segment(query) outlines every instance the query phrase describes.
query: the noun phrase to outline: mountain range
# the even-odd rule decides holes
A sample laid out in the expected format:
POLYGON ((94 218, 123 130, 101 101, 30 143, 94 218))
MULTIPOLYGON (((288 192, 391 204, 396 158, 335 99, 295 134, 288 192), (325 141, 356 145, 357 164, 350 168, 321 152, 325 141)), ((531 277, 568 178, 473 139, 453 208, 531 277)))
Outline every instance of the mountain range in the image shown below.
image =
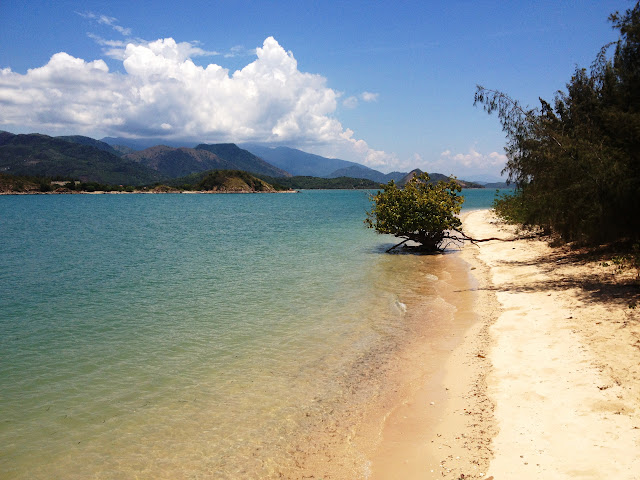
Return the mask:
MULTIPOLYGON (((156 144, 151 145, 146 141, 107 137, 100 140, 78 135, 55 137, 39 134, 16 134, 0 131, 0 172, 4 174, 54 177, 111 184, 132 185, 151 184, 210 170, 239 170, 271 178, 285 178, 294 176, 317 177, 332 179, 345 177, 383 183, 393 180, 400 183, 410 172, 394 172, 386 174, 354 162, 321 156, 282 146, 274 148, 255 144, 198 144, 194 146, 156 144)), ((432 181, 449 178, 437 173, 430 173, 432 181)), ((466 187, 483 187, 472 182, 460 181, 466 187)))
POLYGON ((328 158, 287 147, 269 147, 256 144, 240 144, 243 148, 266 160, 270 163, 290 173, 294 176, 308 176, 330 178, 346 177, 372 180, 381 183, 387 183, 391 180, 398 181, 405 176, 407 172, 394 172, 386 174, 354 162, 332 158, 328 158))
POLYGON ((102 148, 87 144, 88 140, 83 144, 69 139, 75 137, 57 138, 39 134, 25 134, 15 135, 8 132, 0 132, 0 172, 5 174, 73 179, 111 184, 126 184, 133 185, 154 183, 163 180, 163 175, 157 171, 123 158, 102 148))

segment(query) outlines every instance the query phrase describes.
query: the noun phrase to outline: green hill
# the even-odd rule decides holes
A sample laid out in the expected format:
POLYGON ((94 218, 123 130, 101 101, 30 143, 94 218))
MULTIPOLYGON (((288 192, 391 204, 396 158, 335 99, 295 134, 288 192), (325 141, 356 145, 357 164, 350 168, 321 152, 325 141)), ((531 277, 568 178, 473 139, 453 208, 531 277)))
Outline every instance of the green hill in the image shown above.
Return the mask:
POLYGON ((186 190, 201 191, 228 192, 271 192, 288 190, 288 188, 278 185, 273 185, 263 179, 257 177, 246 172, 237 170, 211 170, 209 171, 194 173, 184 177, 172 179, 164 183, 172 187, 186 190))
POLYGON ((113 154, 117 156, 122 155, 110 145, 106 143, 89 137, 77 135, 71 136, 59 136, 54 138, 61 139, 66 141, 83 145, 91 146, 96 148, 113 154))
POLYGON ((198 190, 228 192, 275 192, 276 190, 273 186, 262 180, 243 171, 233 170, 218 170, 210 172, 197 184, 198 190))
POLYGON ((196 147, 197 150, 204 150, 214 154, 230 163, 234 165, 236 169, 256 174, 268 175, 274 177, 286 177, 291 176, 289 173, 268 163, 261 158, 243 149, 232 143, 225 144, 201 144, 196 147))
POLYGON ((113 154, 95 147, 39 134, 27 134, 15 135, 3 131, 0 137, 0 172, 13 175, 65 178, 110 184, 131 184, 136 185, 156 182, 164 178, 161 174, 149 168, 121 158, 113 154))
POLYGON ((177 148, 161 145, 125 155, 122 157, 155 170, 165 177, 172 178, 182 177, 194 173, 217 169, 225 169, 230 170, 239 168, 235 163, 228 161, 209 151, 203 149, 183 148, 177 148))
MULTIPOLYGON (((403 177, 403 178, 396 182, 400 186, 404 186, 408 182, 416 175, 423 173, 420 169, 414 169, 403 177)), ((441 181, 445 182, 449 181, 450 177, 439 173, 429 173, 430 179, 429 183, 433 183, 441 181)), ((462 180, 457 179, 456 182, 463 188, 484 188, 484 186, 480 184, 473 182, 462 180)))

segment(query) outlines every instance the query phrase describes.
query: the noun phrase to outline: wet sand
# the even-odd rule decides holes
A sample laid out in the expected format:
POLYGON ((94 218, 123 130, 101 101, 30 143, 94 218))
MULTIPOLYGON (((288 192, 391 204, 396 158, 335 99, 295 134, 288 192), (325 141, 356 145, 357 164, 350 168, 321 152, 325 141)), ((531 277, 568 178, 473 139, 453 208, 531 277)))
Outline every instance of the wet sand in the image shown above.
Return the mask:
POLYGON ((470 265, 456 253, 440 256, 417 257, 411 254, 398 259, 398 273, 405 272, 414 286, 398 300, 407 308, 397 335, 398 343, 373 352, 358 365, 352 366, 357 378, 345 378, 344 387, 348 392, 344 404, 331 411, 323 418, 310 418, 309 433, 300 444, 291 447, 294 462, 290 469, 279 471, 284 478, 347 479, 425 478, 423 473, 436 459, 432 456, 434 434, 444 415, 450 394, 443 386, 446 373, 445 361, 464 340, 464 333, 478 321, 474 306, 476 294, 470 265), (415 268, 408 274, 405 268, 415 268))

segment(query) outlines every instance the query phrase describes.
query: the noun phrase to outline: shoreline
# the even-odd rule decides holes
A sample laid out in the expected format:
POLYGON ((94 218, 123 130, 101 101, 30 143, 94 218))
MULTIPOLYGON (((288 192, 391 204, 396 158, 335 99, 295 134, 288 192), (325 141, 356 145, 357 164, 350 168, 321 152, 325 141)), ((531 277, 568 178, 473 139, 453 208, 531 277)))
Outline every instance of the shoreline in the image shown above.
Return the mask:
MULTIPOLYGON (((447 362, 444 384, 450 393, 442 422, 438 425, 432 455, 440 452, 441 466, 432 478, 512 478, 537 479, 541 478, 640 479, 640 382, 640 311, 628 308, 629 292, 622 279, 614 277, 597 259, 583 257, 565 247, 553 248, 540 239, 523 239, 507 243, 493 241, 464 247, 460 256, 470 264, 478 284, 476 310, 480 318, 467 333, 464 341, 452 354, 447 362)), ((489 210, 476 210, 464 215, 465 231, 477 238, 493 236, 513 238, 515 227, 499 224, 489 210)), ((637 287, 631 297, 639 297, 637 287)))
POLYGON ((47 192, 38 192, 34 191, 30 192, 0 192, 0 195, 83 195, 112 195, 149 194, 252 194, 256 193, 260 194, 281 193, 299 193, 299 190, 266 191, 219 191, 217 190, 209 191, 153 191, 135 190, 137 191, 96 191, 92 192, 86 191, 69 191, 59 192, 55 191, 47 192))
MULTIPOLYGON (((445 302, 453 308, 454 313, 447 333, 436 332, 432 338, 429 331, 421 345, 412 345, 413 354, 406 359, 403 368, 421 372, 420 384, 403 398, 397 399, 382 427, 380 443, 372 457, 372 473, 366 480, 384 480, 392 478, 407 480, 451 478, 485 478, 491 456, 490 441, 496 430, 493 418, 493 406, 487 395, 485 378, 490 368, 488 328, 499 306, 487 283, 489 271, 484 264, 476 260, 477 252, 468 248, 442 256, 442 261, 457 267, 452 270, 456 275, 447 281, 449 288, 441 293, 445 302), (431 363, 426 369, 422 357, 431 357, 431 363), (429 351, 434 346, 440 346, 437 353, 429 351), (451 340, 442 342, 446 336, 451 340)), ((484 210, 474 210, 463 213, 463 221, 473 212, 484 210)))
MULTIPOLYGON (((465 289, 458 284, 457 296, 472 290, 475 319, 457 332, 465 338, 447 355, 440 372, 425 379, 409 400, 395 405, 392 412, 405 418, 394 426, 391 415, 385 421, 389 439, 383 439, 372 459, 373 471, 367 479, 523 479, 640 479, 640 334, 640 311, 629 308, 629 301, 640 301, 640 289, 629 286, 631 271, 621 277, 612 275, 612 267, 602 266, 602 260, 564 247, 551 247, 542 239, 520 239, 508 243, 496 241, 466 246, 454 255, 466 263, 473 278, 465 289), (415 428, 422 429, 421 436, 415 434, 415 428)), ((500 223, 487 208, 463 213, 464 231, 476 238, 497 237, 511 240, 516 234, 515 227, 500 223)))
MULTIPOLYGON (((411 353, 403 353, 406 363, 402 369, 414 372, 413 387, 390 412, 381 431, 381 440, 373 459, 371 480, 381 480, 393 478, 412 479, 441 478, 442 473, 450 469, 446 464, 451 458, 462 464, 471 458, 467 452, 458 451, 455 444, 459 443, 460 448, 466 448, 468 441, 477 434, 473 425, 466 425, 468 419, 460 418, 464 426, 458 421, 459 414, 452 415, 451 408, 457 405, 456 398, 475 391, 476 373, 473 369, 455 370, 455 382, 451 381, 451 358, 457 359, 480 324, 476 312, 477 297, 469 263, 455 253, 441 257, 452 277, 443 279, 447 286, 438 292, 444 302, 451 311, 451 317, 435 331, 427 330, 418 345, 410 345, 411 353), (463 430, 467 432, 466 436, 459 436, 463 430)), ((468 472, 473 470, 470 463, 464 470, 468 472)), ((433 312, 420 312, 427 315, 433 312)))

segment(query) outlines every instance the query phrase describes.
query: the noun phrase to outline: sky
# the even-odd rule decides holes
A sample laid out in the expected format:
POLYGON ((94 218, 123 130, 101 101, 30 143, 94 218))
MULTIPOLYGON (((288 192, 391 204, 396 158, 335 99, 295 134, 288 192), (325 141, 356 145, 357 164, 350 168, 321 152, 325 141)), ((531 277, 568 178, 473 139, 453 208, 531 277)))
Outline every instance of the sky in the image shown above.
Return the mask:
POLYGON ((188 143, 254 142, 287 146, 326 156, 351 160, 384 172, 419 169, 470 179, 498 178, 505 162, 505 138, 497 118, 472 105, 477 84, 504 92, 525 105, 536 106, 540 97, 551 101, 556 91, 564 89, 576 67, 589 67, 602 46, 619 38, 607 20, 610 13, 633 7, 629 0, 433 1, 321 0, 274 1, 216 0, 177 3, 173 1, 3 0, 0 4, 0 129, 15 133, 32 133, 162 139, 188 143))

